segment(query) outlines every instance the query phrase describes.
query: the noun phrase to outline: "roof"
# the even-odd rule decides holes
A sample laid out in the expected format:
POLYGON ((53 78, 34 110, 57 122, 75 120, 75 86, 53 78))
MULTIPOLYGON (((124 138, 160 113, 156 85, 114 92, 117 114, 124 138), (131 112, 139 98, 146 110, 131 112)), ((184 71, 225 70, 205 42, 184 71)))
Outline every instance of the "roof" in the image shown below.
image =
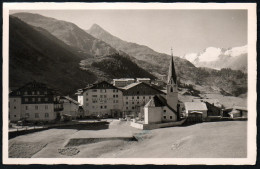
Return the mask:
POLYGON ((78 103, 77 101, 73 99, 68 96, 63 96, 60 98, 65 99, 77 105, 79 105, 79 101, 78 103))
POLYGON ((149 78, 136 78, 136 80, 152 80, 149 78))
POLYGON ((123 81, 136 80, 133 78, 122 78, 118 79, 113 79, 113 81, 123 81))
POLYGON ((144 106, 147 107, 160 107, 167 106, 167 103, 165 103, 164 99, 163 99, 160 97, 156 95, 155 96, 151 98, 149 102, 144 106))
POLYGON ((160 95, 156 95, 154 96, 150 99, 150 101, 144 106, 147 107, 162 107, 166 106, 167 107, 175 113, 177 113, 174 109, 167 104, 167 100, 162 96, 160 95))
POLYGON ((225 110, 230 110, 234 109, 239 110, 248 111, 246 107, 239 106, 235 106, 233 107, 225 108, 225 110))
POLYGON ((121 88, 123 91, 124 89, 124 94, 126 94, 126 92, 134 87, 138 86, 139 85, 143 85, 148 87, 149 88, 154 89, 152 90, 156 91, 156 93, 151 95, 160 94, 165 94, 165 93, 158 89, 156 85, 149 84, 142 82, 134 82, 136 83, 132 83, 126 86, 121 88))
POLYGON ((185 108, 187 110, 208 110, 206 104, 202 102, 184 102, 185 108))
POLYGON ((122 88, 122 89, 127 90, 142 83, 143 82, 135 82, 137 83, 132 83, 122 88))
POLYGON ((176 74, 175 69, 173 58, 173 56, 172 56, 169 68, 168 77, 167 81, 169 84, 172 79, 175 83, 176 85, 177 83, 177 78, 176 74))
POLYGON ((120 90, 120 88, 118 88, 109 83, 105 81, 103 81, 96 83, 92 84, 88 84, 87 87, 86 87, 82 89, 78 89, 76 94, 80 95, 81 94, 85 91, 91 89, 116 89, 120 90))

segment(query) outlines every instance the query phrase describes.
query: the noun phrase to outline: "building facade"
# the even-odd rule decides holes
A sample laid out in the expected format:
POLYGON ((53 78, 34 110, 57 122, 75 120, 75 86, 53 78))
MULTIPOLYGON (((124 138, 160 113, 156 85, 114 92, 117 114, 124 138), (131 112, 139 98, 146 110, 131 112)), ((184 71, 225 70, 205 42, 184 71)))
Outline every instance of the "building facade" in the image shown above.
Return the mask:
POLYGON ((123 101, 123 93, 120 89, 105 81, 102 82, 98 83, 89 86, 83 89, 79 89, 77 93, 78 97, 78 101, 80 105, 84 110, 84 116, 86 117, 96 116, 94 117, 101 116, 122 117, 123 101))
POLYGON ((26 84, 26 85, 9 93, 9 117, 10 121, 17 121, 21 120, 34 121, 52 121, 58 118, 60 114, 60 113, 63 109, 62 105, 60 102, 60 98, 59 94, 52 89, 48 88, 45 84, 36 82, 32 82, 26 84))
POLYGON ((141 119, 143 112, 143 108, 148 102, 152 97, 158 94, 164 94, 163 92, 152 86, 146 83, 140 82, 136 82, 138 83, 133 83, 123 88, 122 87, 123 93, 123 109, 124 115, 123 113, 124 118, 125 116, 140 117, 141 119))

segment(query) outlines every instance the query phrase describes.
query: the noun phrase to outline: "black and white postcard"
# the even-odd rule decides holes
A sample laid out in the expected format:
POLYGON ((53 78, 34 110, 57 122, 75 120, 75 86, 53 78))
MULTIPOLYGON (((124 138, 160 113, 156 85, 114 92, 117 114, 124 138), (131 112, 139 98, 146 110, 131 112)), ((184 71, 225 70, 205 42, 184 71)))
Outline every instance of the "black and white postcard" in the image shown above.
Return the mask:
POLYGON ((256 4, 252 3, 54 3, 3 3, 3 10, 3 164, 10 164, 205 164, 209 165, 222 164, 242 165, 247 164, 255 164, 256 158, 256 4))

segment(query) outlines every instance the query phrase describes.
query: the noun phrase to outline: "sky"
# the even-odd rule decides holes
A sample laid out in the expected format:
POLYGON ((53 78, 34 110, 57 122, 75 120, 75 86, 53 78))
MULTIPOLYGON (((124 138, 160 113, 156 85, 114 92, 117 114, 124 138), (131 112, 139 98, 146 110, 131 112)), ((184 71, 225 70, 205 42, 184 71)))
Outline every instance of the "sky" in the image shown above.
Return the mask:
POLYGON ((228 48, 247 45, 247 10, 174 10, 42 10, 12 11, 9 13, 24 12, 37 13, 46 16, 75 23, 77 25, 81 28, 87 30, 95 23, 99 25, 104 29, 113 35, 123 40, 136 43, 147 46, 158 52, 169 54, 172 46, 173 50, 173 54, 177 56, 181 56, 188 53, 194 53, 201 52, 208 47, 228 48))

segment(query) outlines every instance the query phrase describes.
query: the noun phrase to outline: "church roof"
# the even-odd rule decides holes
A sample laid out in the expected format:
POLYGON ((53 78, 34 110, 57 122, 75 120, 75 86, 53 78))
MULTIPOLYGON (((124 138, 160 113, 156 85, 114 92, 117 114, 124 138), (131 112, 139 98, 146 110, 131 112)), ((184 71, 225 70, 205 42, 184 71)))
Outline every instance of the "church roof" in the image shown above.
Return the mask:
POLYGON ((167 104, 167 100, 162 96, 160 95, 157 95, 153 96, 149 102, 144 106, 147 107, 162 107, 166 106, 171 110, 173 111, 171 112, 177 113, 176 111, 167 104))
POLYGON ((173 60, 173 56, 172 56, 169 68, 168 77, 167 81, 169 84, 172 78, 176 85, 177 83, 177 76, 175 70, 174 61, 173 60))

